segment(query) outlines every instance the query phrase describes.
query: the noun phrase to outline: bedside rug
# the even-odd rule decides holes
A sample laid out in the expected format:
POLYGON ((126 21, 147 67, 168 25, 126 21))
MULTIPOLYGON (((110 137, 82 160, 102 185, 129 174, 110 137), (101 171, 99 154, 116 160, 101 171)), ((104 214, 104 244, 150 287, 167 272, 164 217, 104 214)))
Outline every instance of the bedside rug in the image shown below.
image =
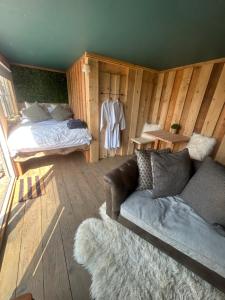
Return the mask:
POLYGON ((225 299, 225 295, 174 260, 129 230, 107 216, 105 212, 105 204, 100 209, 100 213, 102 220, 93 218, 85 220, 79 227, 75 235, 74 254, 74 258, 88 270, 92 276, 91 293, 92 299, 101 300, 146 300, 150 299, 155 300, 216 300, 225 299))

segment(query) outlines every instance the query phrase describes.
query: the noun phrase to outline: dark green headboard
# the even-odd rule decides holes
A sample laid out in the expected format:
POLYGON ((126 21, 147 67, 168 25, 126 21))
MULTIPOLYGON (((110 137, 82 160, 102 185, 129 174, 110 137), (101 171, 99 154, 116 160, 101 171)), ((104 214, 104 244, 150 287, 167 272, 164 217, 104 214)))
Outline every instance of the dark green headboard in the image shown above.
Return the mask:
POLYGON ((16 96, 18 102, 28 101, 29 102, 48 102, 53 103, 64 102, 68 102, 67 85, 66 74, 62 73, 55 72, 19 66, 11 66, 12 73, 16 96))

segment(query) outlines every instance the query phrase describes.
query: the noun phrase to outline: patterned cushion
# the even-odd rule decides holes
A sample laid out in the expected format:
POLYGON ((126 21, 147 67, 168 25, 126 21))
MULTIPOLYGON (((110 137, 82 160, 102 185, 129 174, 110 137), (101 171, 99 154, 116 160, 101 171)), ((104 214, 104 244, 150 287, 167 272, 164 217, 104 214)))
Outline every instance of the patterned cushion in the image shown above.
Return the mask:
MULTIPOLYGON (((141 190, 152 189, 153 187, 152 169, 151 164, 151 155, 153 152, 157 152, 157 151, 153 149, 149 149, 147 150, 135 150, 135 152, 137 156, 137 161, 139 172, 139 179, 138 188, 136 189, 141 190)), ((163 149, 158 151, 159 152, 167 153, 171 152, 170 149, 163 149)))

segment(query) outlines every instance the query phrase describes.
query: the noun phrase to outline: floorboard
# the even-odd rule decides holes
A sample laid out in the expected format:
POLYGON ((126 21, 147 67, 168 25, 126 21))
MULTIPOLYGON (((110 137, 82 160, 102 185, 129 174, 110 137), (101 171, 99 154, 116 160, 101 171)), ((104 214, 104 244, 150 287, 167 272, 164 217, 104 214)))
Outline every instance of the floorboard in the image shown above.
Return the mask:
POLYGON ((0 257, 1 268, 0 273, 0 300, 7 300, 26 292, 31 292, 36 300, 82 300, 89 299, 90 277, 86 270, 74 261, 73 254, 74 235, 80 223, 88 217, 98 217, 98 209, 104 201, 103 175, 124 162, 128 158, 124 157, 108 158, 92 164, 87 164, 81 153, 74 153, 69 155, 44 158, 29 163, 26 175, 38 175, 44 178, 45 186, 45 193, 41 196, 23 203, 19 203, 14 198, 9 224, 0 257))

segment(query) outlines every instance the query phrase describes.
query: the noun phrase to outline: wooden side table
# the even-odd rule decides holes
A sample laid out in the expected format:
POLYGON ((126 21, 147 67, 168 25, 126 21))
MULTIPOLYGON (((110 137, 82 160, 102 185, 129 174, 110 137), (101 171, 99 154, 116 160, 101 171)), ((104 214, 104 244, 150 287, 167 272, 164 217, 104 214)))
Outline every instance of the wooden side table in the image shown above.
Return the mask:
POLYGON ((189 141, 189 137, 179 134, 174 134, 168 131, 164 130, 159 130, 155 131, 150 131, 145 133, 151 137, 153 137, 156 139, 155 146, 154 148, 157 149, 158 147, 159 141, 162 141, 168 143, 170 146, 172 148, 174 144, 187 142, 189 141))
POLYGON ((136 146, 137 144, 137 149, 141 150, 142 149, 143 149, 148 145, 156 142, 151 140, 141 137, 138 138, 131 138, 131 140, 136 146))

